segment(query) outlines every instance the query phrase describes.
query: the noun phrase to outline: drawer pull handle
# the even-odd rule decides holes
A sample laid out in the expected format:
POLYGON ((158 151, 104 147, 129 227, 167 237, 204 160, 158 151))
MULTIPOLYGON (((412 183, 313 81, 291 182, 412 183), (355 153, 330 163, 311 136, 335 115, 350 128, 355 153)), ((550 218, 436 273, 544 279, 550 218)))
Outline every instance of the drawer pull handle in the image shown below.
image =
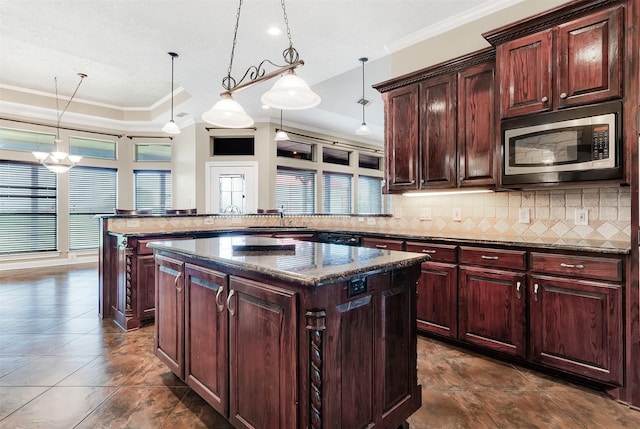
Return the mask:
POLYGON ((430 249, 422 249, 423 254, 424 253, 431 254, 435 254, 436 252, 436 250, 430 249))
POLYGON ((560 266, 564 268, 568 268, 583 269, 585 268, 584 265, 580 264, 571 264, 561 263, 560 266))
POLYGON ((182 289, 183 288, 178 286, 178 282, 183 273, 179 272, 174 281, 174 285, 177 292, 180 293, 182 289))
POLYGON ((536 282, 536 284, 534 284, 534 299, 537 303, 538 299, 538 294, 539 286, 536 282))
POLYGON ((497 256, 491 256, 481 255, 481 258, 487 260, 497 260, 500 258, 497 256))
POLYGON ((217 291, 215 299, 217 308, 219 313, 223 311, 224 309, 224 302, 220 302, 220 300, 219 299, 222 294, 224 290, 225 289, 221 286, 220 286, 217 291))
POLYGON ((518 281, 516 284, 517 299, 521 299, 521 282, 518 281))
POLYGON ((376 244, 376 248, 385 249, 389 246, 381 244, 376 244))
POLYGON ((235 316, 235 310, 232 309, 230 303, 231 305, 231 300, 234 294, 235 294, 235 290, 231 289, 226 301, 227 308, 232 317, 235 316))

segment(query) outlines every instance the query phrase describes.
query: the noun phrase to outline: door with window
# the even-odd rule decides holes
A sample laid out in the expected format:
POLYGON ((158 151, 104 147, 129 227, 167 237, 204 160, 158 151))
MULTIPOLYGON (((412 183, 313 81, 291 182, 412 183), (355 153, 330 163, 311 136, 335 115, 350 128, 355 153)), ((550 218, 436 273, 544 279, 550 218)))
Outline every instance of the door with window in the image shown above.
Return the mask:
POLYGON ((235 213, 240 214, 255 213, 257 208, 258 184, 258 166, 257 162, 246 162, 242 163, 228 162, 212 162, 207 164, 207 213, 235 213))

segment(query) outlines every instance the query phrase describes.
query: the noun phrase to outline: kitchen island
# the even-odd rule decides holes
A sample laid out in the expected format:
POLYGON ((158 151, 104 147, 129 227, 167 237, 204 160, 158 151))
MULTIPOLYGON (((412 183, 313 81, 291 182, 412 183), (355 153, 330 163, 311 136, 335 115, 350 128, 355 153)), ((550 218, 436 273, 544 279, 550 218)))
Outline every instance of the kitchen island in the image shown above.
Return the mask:
POLYGON ((224 237, 154 242, 148 245, 154 249, 156 286, 156 356, 237 428, 394 428, 406 425, 406 419, 421 406, 421 389, 417 382, 416 327, 416 283, 420 275, 420 264, 429 256, 413 253, 263 237, 229 236, 224 237))

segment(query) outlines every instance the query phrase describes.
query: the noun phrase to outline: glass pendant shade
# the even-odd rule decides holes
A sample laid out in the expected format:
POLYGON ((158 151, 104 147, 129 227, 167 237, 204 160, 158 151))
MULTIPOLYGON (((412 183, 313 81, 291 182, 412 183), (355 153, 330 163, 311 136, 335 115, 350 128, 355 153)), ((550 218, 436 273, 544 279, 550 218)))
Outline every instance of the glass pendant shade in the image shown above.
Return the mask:
POLYGON ((320 104, 321 100, 320 96, 312 91, 306 82, 298 76, 291 70, 277 81, 270 90, 263 94, 261 98, 262 103, 270 107, 285 110, 300 110, 312 108, 320 104))
POLYGON ((274 141, 289 141, 289 138, 286 132, 282 130, 279 130, 276 134, 274 141))
POLYGON ((227 128, 246 128, 252 126, 254 123, 253 119, 247 115, 242 106, 229 95, 225 95, 208 111, 201 116, 203 120, 215 126, 227 128))
POLYGON ((371 130, 369 128, 366 124, 367 123, 362 123, 362 125, 355 131, 356 135, 369 135, 371 134, 371 130))
POLYGON ((176 135, 181 133, 180 129, 179 128, 174 121, 175 120, 170 120, 163 126, 162 131, 169 134, 176 135))
POLYGON ((51 153, 41 152, 32 152, 35 158, 50 171, 56 173, 64 173, 68 171, 78 163, 82 158, 82 156, 76 155, 70 155, 64 151, 62 139, 56 138, 54 140, 54 149, 51 153))

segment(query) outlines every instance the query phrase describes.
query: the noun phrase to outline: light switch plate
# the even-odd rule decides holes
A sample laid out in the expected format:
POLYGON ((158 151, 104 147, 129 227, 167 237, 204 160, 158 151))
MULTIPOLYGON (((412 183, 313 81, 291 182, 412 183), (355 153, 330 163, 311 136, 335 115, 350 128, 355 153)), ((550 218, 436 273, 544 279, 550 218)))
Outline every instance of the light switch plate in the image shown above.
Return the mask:
POLYGON ((574 224, 578 226, 583 226, 588 225, 588 209, 576 209, 575 212, 574 224))
POLYGON ((425 221, 431 220, 432 216, 432 208, 430 207, 424 207, 420 209, 420 220, 425 221))
POLYGON ((530 209, 528 208, 520 208, 519 210, 519 214, 518 223, 523 224, 529 224, 530 222, 530 209))
POLYGON ((453 221, 457 221, 460 222, 461 220, 461 208, 459 207, 454 207, 452 211, 452 217, 453 221))

